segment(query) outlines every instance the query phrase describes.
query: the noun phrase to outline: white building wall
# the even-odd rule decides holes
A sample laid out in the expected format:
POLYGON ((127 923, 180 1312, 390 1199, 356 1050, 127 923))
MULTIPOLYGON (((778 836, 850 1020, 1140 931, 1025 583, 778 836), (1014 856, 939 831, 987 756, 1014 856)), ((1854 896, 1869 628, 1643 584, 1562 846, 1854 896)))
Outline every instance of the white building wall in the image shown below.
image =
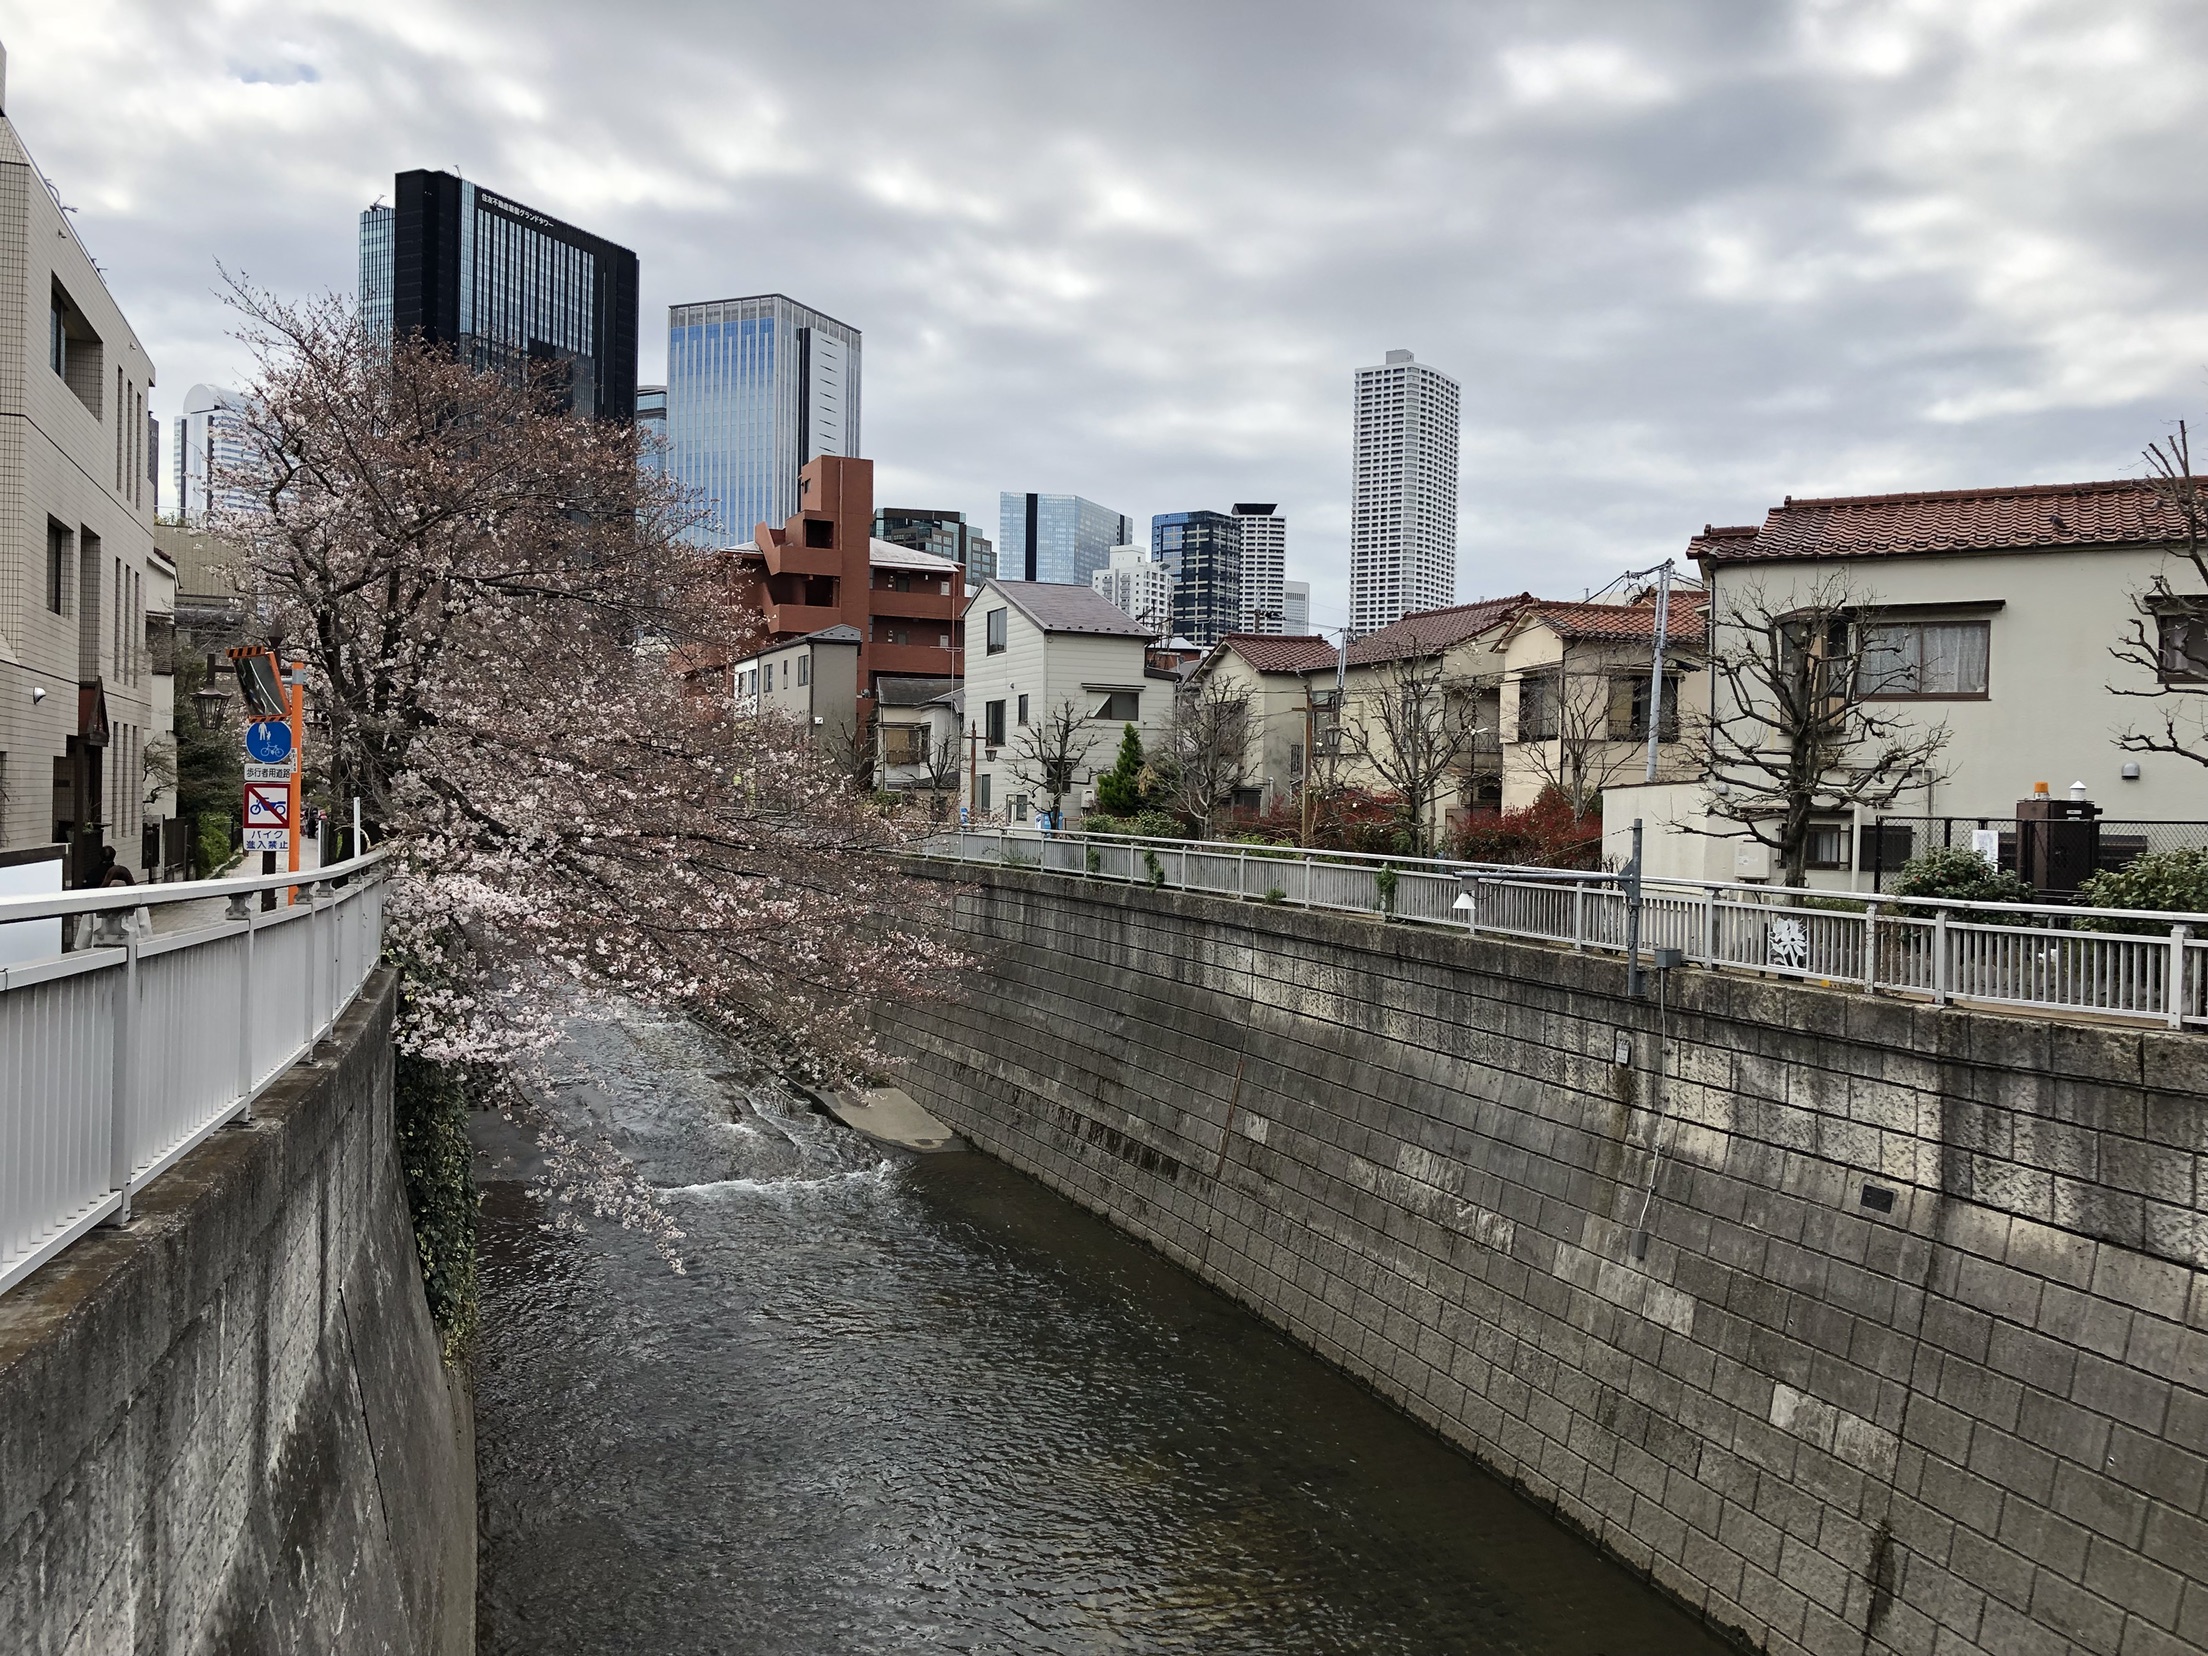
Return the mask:
POLYGON ((1233 512, 1240 534, 1242 607, 1240 630, 1251 633, 1281 634, 1285 629, 1285 551, 1286 519, 1276 511, 1259 512, 1238 504, 1233 512))

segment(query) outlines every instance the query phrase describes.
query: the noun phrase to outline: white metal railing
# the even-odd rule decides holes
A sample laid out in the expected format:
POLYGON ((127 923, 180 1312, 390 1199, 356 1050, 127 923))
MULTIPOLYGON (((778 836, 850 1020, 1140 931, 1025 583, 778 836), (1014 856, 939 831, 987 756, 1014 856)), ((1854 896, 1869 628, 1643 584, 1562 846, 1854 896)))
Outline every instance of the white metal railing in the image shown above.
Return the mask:
MULTIPOLYGON (((2208 915, 1813 891, 1734 883, 1652 878, 1642 881, 1639 943, 1643 952, 1675 948, 1691 963, 1950 1002, 2100 1014, 2182 1028, 2208 1024, 2208 915), (2105 920, 2156 928, 2150 933, 2079 930, 2078 921, 2105 920)), ((1461 927, 1471 931, 1620 953, 1627 947, 1629 902, 1624 876, 1255 845, 1000 829, 954 831, 930 836, 914 848, 925 855, 1461 927)))
POLYGON ((86 948, 0 968, 0 1293, 4 1293, 95 1225, 128 1219, 133 1195, 222 1125, 249 1115, 254 1099, 330 1032, 375 965, 382 947, 383 850, 318 870, 0 900, 0 925, 35 920, 90 927, 86 948), (203 921, 156 934, 147 923, 152 911, 192 902, 206 907, 176 917, 203 921), (280 906, 264 912, 258 893, 276 890, 280 906))

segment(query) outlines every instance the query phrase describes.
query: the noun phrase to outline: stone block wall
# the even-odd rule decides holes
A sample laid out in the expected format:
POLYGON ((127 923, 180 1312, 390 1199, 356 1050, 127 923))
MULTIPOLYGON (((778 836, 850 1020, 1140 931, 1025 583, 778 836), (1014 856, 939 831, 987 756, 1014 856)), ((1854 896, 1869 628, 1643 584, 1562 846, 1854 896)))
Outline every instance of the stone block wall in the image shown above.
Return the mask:
POLYGON ((1461 1446, 1748 1645, 1771 1652, 2143 1656, 2208 1648, 2208 1246, 2200 1177, 2208 1136, 2208 1039, 1959 1011, 1686 968, 1670 975, 1664 1006, 1628 998, 1618 961, 1427 928, 994 870, 958 899, 976 965, 959 1000, 884 1008, 879 1027, 915 1096, 971 1139, 1140 1236, 1461 1446))
POLYGON ((254 1122, 221 1131, 140 1194, 130 1226, 95 1232, 0 1300, 0 1649, 40 1656, 273 1651, 456 1654, 472 1649, 475 1541, 472 1429, 466 1391, 442 1363, 415 1256, 391 1125, 393 979, 384 973, 341 1021, 325 1063, 294 1068, 257 1103, 254 1122))

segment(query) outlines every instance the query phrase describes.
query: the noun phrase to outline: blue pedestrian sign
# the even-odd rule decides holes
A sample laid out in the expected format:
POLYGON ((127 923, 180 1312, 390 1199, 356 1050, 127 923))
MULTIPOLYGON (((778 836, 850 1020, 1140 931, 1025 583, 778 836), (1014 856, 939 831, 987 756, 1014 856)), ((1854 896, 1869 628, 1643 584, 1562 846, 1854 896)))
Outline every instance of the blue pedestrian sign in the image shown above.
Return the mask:
POLYGON ((286 760, 292 752, 292 733, 288 722, 281 720, 264 720, 247 724, 245 738, 248 755, 255 761, 272 764, 286 760))

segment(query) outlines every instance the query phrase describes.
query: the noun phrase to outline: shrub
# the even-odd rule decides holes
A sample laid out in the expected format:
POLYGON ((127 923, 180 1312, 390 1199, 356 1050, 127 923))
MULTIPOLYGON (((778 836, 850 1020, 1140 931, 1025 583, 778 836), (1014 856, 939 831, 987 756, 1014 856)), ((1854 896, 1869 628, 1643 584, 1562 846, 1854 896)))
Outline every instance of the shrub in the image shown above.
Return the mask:
POLYGON ((1343 787, 1323 795, 1314 802, 1311 847, 1367 855, 1407 854, 1411 848, 1400 818, 1400 801, 1396 796, 1343 787))
MULTIPOLYGON (((2104 871, 2091 877, 2080 887, 2080 898, 2089 907, 2150 910, 2208 915, 2208 849, 2186 849, 2140 855, 2120 869, 2104 871)), ((2076 923, 2083 929, 2150 934, 2167 932, 2169 922, 2082 918, 2076 923)))
MULTIPOLYGON (((1930 849, 1905 863, 1894 887, 1895 895, 2011 903, 2032 902, 2033 889, 2016 874, 1996 868, 1975 850, 1953 846, 1930 849)), ((1999 923, 2007 918, 1997 910, 1953 910, 1950 917, 1981 924, 1999 923)), ((1907 904, 1901 912, 1927 917, 1937 911, 1907 904)))
POLYGON ((1094 846, 1086 847, 1085 856, 1085 865, 1088 872, 1095 873, 1100 870, 1101 863, 1100 854, 1094 846))
POLYGON ((1097 777, 1097 803, 1100 811, 1113 817, 1133 817, 1142 811, 1145 804, 1141 782, 1145 761, 1144 749, 1137 728, 1130 722, 1125 726, 1113 769, 1097 777))
POLYGON ((1088 814, 1081 824, 1082 831, 1094 834, 1128 837, 1163 838, 1182 838, 1181 823, 1169 813, 1154 809, 1143 809, 1131 815, 1122 816, 1100 811, 1088 814))
POLYGON ((477 1201, 466 1122, 472 1095, 486 1086, 485 1076, 464 1066, 439 1064, 402 1052, 396 1057, 393 1096, 395 1134, 426 1297, 449 1362, 470 1344, 477 1320, 477 1201))
POLYGON ((1375 875, 1375 885, 1381 913, 1389 916, 1393 911, 1399 880, 1398 872, 1393 865, 1383 865, 1375 875))
POLYGON ((1165 883, 1165 874, 1162 864, 1153 850, 1145 849, 1143 855, 1146 869, 1150 884, 1154 887, 1163 887, 1165 883))
POLYGON ((1466 812, 1450 843, 1451 856, 1467 861, 1572 869, 1593 869, 1601 866, 1602 826, 1599 810, 1576 814, 1565 791, 1551 784, 1530 805, 1509 811, 1485 810, 1466 812))
POLYGON ((1265 892, 1262 899, 1265 903, 1276 905, 1285 902, 1287 894, 1284 888, 1277 886, 1271 886, 1265 892))

